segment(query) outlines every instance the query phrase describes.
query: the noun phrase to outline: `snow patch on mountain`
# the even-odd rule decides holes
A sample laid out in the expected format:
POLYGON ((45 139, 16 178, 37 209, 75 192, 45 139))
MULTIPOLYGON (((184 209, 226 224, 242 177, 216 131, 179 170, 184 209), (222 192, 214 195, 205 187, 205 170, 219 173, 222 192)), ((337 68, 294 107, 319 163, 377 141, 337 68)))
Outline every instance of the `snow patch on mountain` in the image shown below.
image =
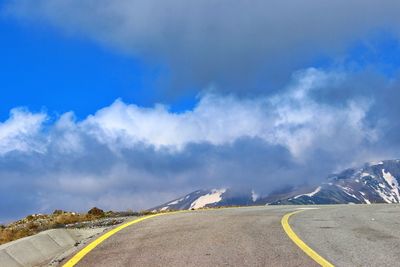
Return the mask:
POLYGON ((206 205, 216 203, 222 200, 222 199, 221 195, 226 192, 226 189, 222 189, 216 190, 218 189, 213 189, 210 193, 200 197, 195 201, 191 204, 190 209, 197 209, 205 207, 206 205))
POLYGON ((383 200, 387 203, 393 203, 393 199, 389 196, 386 195, 384 191, 383 193, 381 189, 380 191, 379 189, 377 190, 376 191, 383 200))
POLYGON ((338 185, 338 187, 340 187, 343 191, 346 194, 355 199, 359 200, 356 195, 355 196, 353 192, 352 194, 353 190, 354 189, 347 187, 338 185))
POLYGON ((311 197, 318 193, 319 191, 320 193, 321 187, 322 186, 318 186, 315 190, 309 193, 298 195, 293 198, 296 199, 302 196, 306 196, 311 197))
POLYGON ((367 199, 363 197, 364 202, 367 204, 371 204, 371 202, 367 199))
POLYGON ((185 199, 183 198, 179 198, 181 199, 178 199, 167 204, 169 207, 169 205, 173 205, 177 204, 185 199))
POLYGON ((393 194, 397 201, 395 202, 399 203, 400 202, 399 185, 396 178, 393 176, 392 176, 390 172, 385 172, 385 169, 382 169, 382 174, 385 180, 391 189, 392 194, 393 194))
POLYGON ((382 161, 378 162, 372 161, 374 162, 370 162, 367 164, 371 167, 372 166, 382 165, 385 163, 382 161))

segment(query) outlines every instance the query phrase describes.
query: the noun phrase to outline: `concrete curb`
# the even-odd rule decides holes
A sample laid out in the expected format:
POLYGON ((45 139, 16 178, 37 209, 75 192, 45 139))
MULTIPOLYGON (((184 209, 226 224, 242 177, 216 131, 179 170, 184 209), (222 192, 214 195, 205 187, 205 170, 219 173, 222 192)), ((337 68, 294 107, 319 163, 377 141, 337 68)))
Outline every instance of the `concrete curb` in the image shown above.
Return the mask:
POLYGON ((0 266, 19 267, 38 266, 47 263, 58 255, 71 248, 81 241, 104 231, 105 228, 97 228, 93 229, 54 229, 45 231, 38 234, 13 241, 0 246, 0 266))

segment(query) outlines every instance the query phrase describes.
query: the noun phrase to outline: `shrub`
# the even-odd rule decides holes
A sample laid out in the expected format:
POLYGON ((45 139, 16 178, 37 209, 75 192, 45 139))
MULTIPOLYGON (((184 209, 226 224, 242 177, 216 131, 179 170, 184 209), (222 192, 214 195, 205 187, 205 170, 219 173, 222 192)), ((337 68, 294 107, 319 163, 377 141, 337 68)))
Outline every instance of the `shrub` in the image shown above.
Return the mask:
POLYGON ((144 210, 140 211, 138 215, 141 216, 149 215, 154 214, 152 211, 147 210, 144 210))
POLYGON ((66 213, 65 211, 56 209, 55 211, 54 209, 53 215, 58 215, 66 213))
POLYGON ((96 207, 94 207, 88 211, 88 214, 94 216, 104 216, 104 211, 96 207))

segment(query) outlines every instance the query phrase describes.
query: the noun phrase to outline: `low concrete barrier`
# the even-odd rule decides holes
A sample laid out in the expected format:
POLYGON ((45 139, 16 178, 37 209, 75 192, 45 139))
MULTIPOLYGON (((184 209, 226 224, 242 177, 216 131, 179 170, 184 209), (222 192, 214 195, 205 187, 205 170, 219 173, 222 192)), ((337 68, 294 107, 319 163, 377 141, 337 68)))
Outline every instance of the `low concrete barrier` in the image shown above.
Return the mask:
POLYGON ((95 229, 54 229, 45 231, 38 234, 13 241, 0 246, 0 265, 10 267, 21 267, 36 266, 45 264, 52 260, 55 257, 61 254, 67 250, 75 246, 76 243, 104 231, 104 228, 97 228, 95 229))

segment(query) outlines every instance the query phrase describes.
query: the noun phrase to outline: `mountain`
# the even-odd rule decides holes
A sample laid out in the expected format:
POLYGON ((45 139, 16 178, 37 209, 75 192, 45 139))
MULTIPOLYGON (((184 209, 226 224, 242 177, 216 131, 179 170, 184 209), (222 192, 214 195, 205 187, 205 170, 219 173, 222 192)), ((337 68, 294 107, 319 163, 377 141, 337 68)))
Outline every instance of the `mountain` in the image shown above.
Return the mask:
POLYGON ((289 187, 273 192, 266 196, 260 197, 253 191, 245 193, 236 193, 229 189, 221 189, 199 190, 154 208, 151 210, 174 210, 195 209, 207 207, 228 206, 274 205, 287 204, 352 204, 391 203, 400 203, 400 160, 388 160, 375 163, 366 163, 362 167, 347 169, 340 173, 328 176, 322 183, 313 187, 289 187))
POLYGON ((240 194, 234 193, 229 189, 222 188, 222 189, 201 190, 195 191, 187 195, 151 209, 152 210, 157 210, 161 211, 170 210, 176 210, 197 209, 206 207, 227 206, 244 206, 255 205, 257 202, 257 196, 253 193, 248 195, 244 194, 240 194))
POLYGON ((352 203, 359 204, 363 203, 367 204, 374 203, 400 203, 400 160, 389 160, 376 163, 366 163, 363 167, 355 169, 348 169, 338 174, 329 176, 327 181, 316 187, 312 192, 274 201, 270 204, 335 204, 352 203))

